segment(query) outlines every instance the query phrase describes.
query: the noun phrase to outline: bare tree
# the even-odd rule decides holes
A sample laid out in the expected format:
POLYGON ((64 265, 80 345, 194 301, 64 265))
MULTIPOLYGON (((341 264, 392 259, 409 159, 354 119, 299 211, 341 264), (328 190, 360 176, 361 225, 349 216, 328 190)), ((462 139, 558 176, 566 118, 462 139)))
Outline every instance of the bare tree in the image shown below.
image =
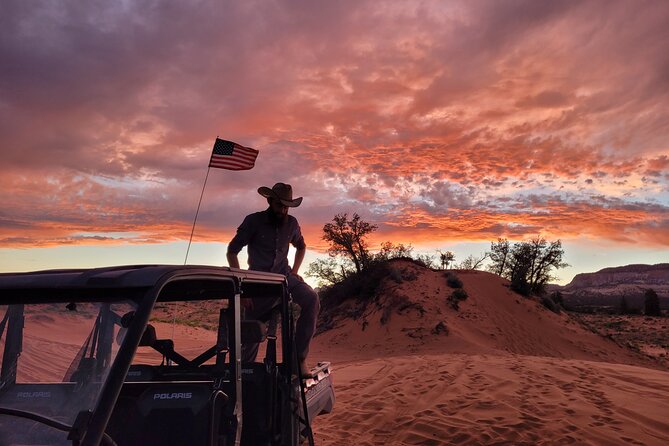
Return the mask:
POLYGON ((508 278, 511 282, 511 288, 524 295, 535 294, 543 294, 547 283, 552 279, 551 270, 565 267, 569 265, 562 261, 564 251, 559 240, 550 243, 538 236, 527 241, 514 244, 509 251, 508 267, 502 272, 502 276, 508 278))
POLYGON ((488 254, 492 263, 488 268, 489 271, 500 276, 504 276, 509 265, 511 250, 511 245, 507 239, 499 238, 498 239, 497 243, 491 241, 491 249, 488 254))
POLYGON ((396 245, 391 242, 387 241, 381 244, 381 249, 374 256, 375 260, 382 261, 397 258, 412 258, 413 248, 411 244, 405 245, 401 243, 396 245))
POLYGON ((351 273, 351 269, 341 262, 334 258, 330 257, 325 259, 318 259, 309 264, 307 271, 305 273, 306 276, 316 278, 320 287, 333 285, 346 279, 351 273))
POLYGON ((561 260, 564 253, 560 240, 549 242, 539 236, 537 236, 530 240, 532 259, 532 264, 531 273, 529 279, 530 286, 533 292, 542 293, 545 286, 551 278, 550 274, 551 268, 560 268, 569 266, 561 260))
POLYGON ((450 263, 454 261, 455 257, 454 253, 450 251, 446 251, 444 252, 438 249, 437 250, 437 251, 439 255, 439 260, 441 265, 441 269, 447 269, 450 263))
POLYGON ((359 273, 369 264, 370 257, 365 238, 371 233, 377 230, 377 226, 364 221, 356 212, 349 221, 347 213, 335 215, 332 223, 327 223, 323 228, 324 234, 322 238, 330 244, 328 252, 331 256, 343 255, 353 262, 356 272, 359 273))
POLYGON ((470 255, 464 260, 456 266, 457 269, 472 270, 477 270, 482 264, 488 256, 488 253, 485 253, 478 257, 470 255))

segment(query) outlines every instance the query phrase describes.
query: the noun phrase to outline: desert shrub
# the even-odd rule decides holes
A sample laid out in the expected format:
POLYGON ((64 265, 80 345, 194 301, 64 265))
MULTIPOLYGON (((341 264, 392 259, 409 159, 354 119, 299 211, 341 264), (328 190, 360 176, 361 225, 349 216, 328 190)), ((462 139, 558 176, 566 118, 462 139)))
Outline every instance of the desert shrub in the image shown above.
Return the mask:
POLYGON ((401 243, 396 245, 391 242, 387 241, 381 244, 381 249, 377 253, 373 255, 373 260, 381 262, 386 261, 393 259, 401 259, 403 258, 408 259, 412 259, 413 247, 409 244, 410 245, 405 245, 401 243))
POLYGON ((447 336, 449 335, 449 330, 446 324, 442 321, 436 324, 436 326, 432 329, 431 333, 434 335, 438 335, 443 334, 447 336))
POLYGON ((352 301, 358 303, 363 311, 368 303, 376 300, 380 286, 384 279, 389 279, 397 283, 401 283, 404 281, 412 281, 418 279, 418 272, 410 268, 398 268, 394 266, 392 261, 376 262, 370 262, 366 269, 360 273, 352 273, 344 279, 332 285, 321 288, 319 291, 322 309, 326 312, 336 308, 346 301, 352 301))
MULTIPOLYGON (((395 262, 391 261, 378 262, 374 261, 371 265, 371 269, 376 269, 387 270, 388 278, 398 284, 400 284, 406 281, 413 281, 417 279, 419 274, 418 271, 410 267, 397 267, 395 262)), ((418 264, 416 261, 410 259, 411 263, 418 264)))
POLYGON ((543 296, 542 298, 541 296, 541 304, 548 309, 553 312, 557 314, 560 314, 560 309, 559 305, 555 303, 551 297, 547 296, 543 296))
POLYGON ((462 288, 463 284, 462 282, 457 275, 451 272, 450 272, 445 273, 445 274, 447 285, 452 288, 462 288))
POLYGON ((406 295, 392 294, 390 299, 386 301, 383 307, 382 315, 380 321, 381 325, 384 325, 388 323, 395 309, 399 314, 409 309, 415 309, 423 316, 426 310, 419 304, 410 301, 410 300, 406 295))
MULTIPOLYGON (((413 268, 409 267, 404 267, 399 271, 402 279, 402 281, 413 281, 417 279, 419 274, 417 270, 413 268)), ((412 263, 418 265, 418 266, 422 266, 419 261, 409 259, 412 263)))
POLYGON ((365 304, 371 301, 376 297, 379 286, 383 279, 392 275, 392 269, 387 262, 371 263, 363 273, 354 273, 347 277, 343 280, 332 285, 321 289, 319 293, 323 310, 326 311, 340 306, 344 301, 351 300, 365 304))
POLYGON ((427 254, 419 254, 413 259, 415 263, 420 264, 426 268, 432 269, 436 266, 435 263, 435 257, 427 254))
POLYGON ((461 288, 457 288, 451 293, 447 299, 447 302, 454 310, 459 311, 459 302, 467 299, 468 295, 466 291, 461 288))
POLYGON ((397 308, 397 311, 400 315, 409 310, 414 310, 418 312, 422 318, 426 312, 425 308, 421 304, 416 302, 412 302, 407 298, 404 302, 400 303, 397 308))
POLYGON ((465 300, 469 297, 467 293, 464 289, 460 288, 458 288, 453 291, 451 295, 452 298, 460 301, 465 300))
MULTIPOLYGON (((319 293, 321 304, 321 311, 319 315, 319 325, 324 324, 328 327, 332 327, 332 322, 335 318, 340 316, 358 319, 364 315, 369 303, 378 302, 381 285, 386 279, 398 284, 407 281, 412 281, 418 279, 420 272, 414 266, 398 264, 394 259, 389 261, 371 261, 361 273, 349 272, 345 278, 333 284, 319 288, 319 293)), ((383 318, 385 322, 389 319, 391 312, 400 307, 400 302, 388 309, 383 318)), ((406 259, 417 265, 420 263, 412 259, 406 259)))
POLYGON ((389 278, 394 281, 394 282, 399 284, 403 282, 403 276, 402 271, 401 271, 396 268, 390 268, 389 273, 389 278))

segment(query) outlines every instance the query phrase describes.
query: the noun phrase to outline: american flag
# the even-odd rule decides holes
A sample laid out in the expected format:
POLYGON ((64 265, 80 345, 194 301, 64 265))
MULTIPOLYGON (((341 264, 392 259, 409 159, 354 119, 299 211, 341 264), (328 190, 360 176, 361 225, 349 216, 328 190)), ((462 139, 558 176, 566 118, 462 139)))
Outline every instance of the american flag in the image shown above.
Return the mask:
POLYGON ((219 168, 231 170, 247 170, 253 168, 256 159, 260 151, 242 146, 233 142, 216 138, 211 157, 209 167, 219 168))

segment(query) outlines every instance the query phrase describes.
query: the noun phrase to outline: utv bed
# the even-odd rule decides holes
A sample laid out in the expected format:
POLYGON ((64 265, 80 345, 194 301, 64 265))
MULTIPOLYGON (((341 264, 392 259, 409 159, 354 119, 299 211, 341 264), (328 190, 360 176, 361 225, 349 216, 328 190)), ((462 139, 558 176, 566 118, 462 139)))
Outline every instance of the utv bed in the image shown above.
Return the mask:
POLYGON ((194 266, 146 265, 76 270, 58 270, 0 275, 0 446, 11 445, 181 445, 284 445, 313 444, 310 420, 333 409, 334 397, 329 363, 319 363, 308 380, 300 380, 294 350, 293 311, 284 276, 222 267, 194 266), (276 305, 261 321, 243 319, 241 298, 272 299, 276 305), (255 362, 241 363, 241 351, 245 343, 261 343, 260 353, 255 362))

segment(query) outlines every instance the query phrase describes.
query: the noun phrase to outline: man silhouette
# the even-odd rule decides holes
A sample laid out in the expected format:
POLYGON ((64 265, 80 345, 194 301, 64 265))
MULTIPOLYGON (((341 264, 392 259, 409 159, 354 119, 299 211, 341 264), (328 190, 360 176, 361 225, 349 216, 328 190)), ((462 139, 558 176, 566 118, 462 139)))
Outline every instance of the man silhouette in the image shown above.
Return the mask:
MULTIPOLYGON (((314 334, 320 305, 318 295, 302 278, 298 273, 306 252, 306 245, 296 218, 288 214, 288 208, 300 206, 303 197, 293 199, 292 188, 289 184, 277 183, 272 188, 260 187, 257 192, 266 198, 269 206, 266 210, 247 215, 229 244, 226 256, 230 267, 239 268, 238 252, 247 245, 249 269, 282 274, 287 277, 288 289, 294 302, 300 306, 300 316, 297 321, 295 334, 296 342, 296 351, 300 366, 301 377, 310 377, 310 370, 306 362, 310 342, 314 334), (288 252, 290 243, 297 249, 291 268, 288 261, 288 252)), ((243 299, 247 318, 254 319, 267 313, 274 303, 265 299, 243 299)), ((254 361, 257 354, 258 344, 244 346, 241 357, 245 361, 254 361)))

